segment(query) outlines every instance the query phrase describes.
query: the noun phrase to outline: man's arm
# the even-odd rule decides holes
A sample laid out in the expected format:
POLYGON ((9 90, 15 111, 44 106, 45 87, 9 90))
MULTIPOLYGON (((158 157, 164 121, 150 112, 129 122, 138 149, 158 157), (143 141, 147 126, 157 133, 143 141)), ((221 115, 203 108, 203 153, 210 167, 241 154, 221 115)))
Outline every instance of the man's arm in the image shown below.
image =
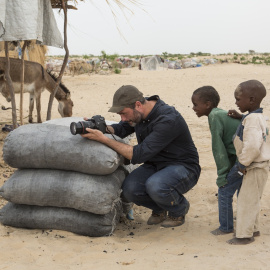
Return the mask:
POLYGON ((82 134, 81 136, 85 138, 87 138, 91 140, 94 140, 106 145, 117 152, 118 153, 129 160, 131 160, 133 156, 133 146, 120 142, 117 141, 113 139, 111 139, 104 135, 101 131, 94 129, 86 128, 86 129, 88 133, 86 134, 82 134))
POLYGON ((133 133, 135 132, 134 127, 132 127, 126 122, 120 121, 119 123, 110 125, 113 130, 114 130, 114 135, 115 133, 118 137, 123 138, 127 137, 128 136, 133 133))

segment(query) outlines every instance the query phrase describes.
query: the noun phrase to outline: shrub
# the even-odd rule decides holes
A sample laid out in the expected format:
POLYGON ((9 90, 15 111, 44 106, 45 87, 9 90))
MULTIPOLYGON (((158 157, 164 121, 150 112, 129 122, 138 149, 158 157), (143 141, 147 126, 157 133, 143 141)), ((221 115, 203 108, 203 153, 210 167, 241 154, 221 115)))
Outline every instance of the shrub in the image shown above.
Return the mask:
POLYGON ((269 65, 270 63, 270 58, 269 57, 264 60, 265 64, 269 65))
POLYGON ((259 58, 255 57, 252 57, 252 63, 257 62, 255 61, 259 58))
POLYGON ((111 55, 107 55, 107 59, 111 60, 112 61, 113 61, 119 57, 119 54, 115 54, 117 53, 111 55))
POLYGON ((116 68, 120 69, 122 66, 122 64, 115 60, 111 62, 111 64, 112 68, 116 69, 116 68))
POLYGON ((117 68, 115 68, 114 73, 116 74, 120 74, 121 73, 121 69, 117 68))

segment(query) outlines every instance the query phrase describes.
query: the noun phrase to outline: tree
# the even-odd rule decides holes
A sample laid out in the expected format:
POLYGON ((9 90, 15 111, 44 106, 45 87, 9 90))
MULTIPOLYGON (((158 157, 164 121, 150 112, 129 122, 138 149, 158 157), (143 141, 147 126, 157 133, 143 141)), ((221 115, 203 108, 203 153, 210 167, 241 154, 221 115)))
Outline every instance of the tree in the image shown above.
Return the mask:
POLYGON ((165 60, 168 56, 168 53, 166 52, 163 52, 162 54, 164 59, 165 57, 165 60))
POLYGON ((107 55, 105 51, 103 50, 102 49, 101 54, 102 59, 107 59, 107 55))

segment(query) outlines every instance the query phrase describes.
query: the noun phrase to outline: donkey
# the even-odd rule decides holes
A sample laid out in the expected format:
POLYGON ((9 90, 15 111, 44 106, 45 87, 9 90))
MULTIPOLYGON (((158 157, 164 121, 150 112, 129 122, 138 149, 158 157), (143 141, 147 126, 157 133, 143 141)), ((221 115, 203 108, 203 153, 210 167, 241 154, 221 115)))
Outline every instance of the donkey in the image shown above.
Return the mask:
MULTIPOLYGON (((44 70, 43 66, 38 63, 29 61, 24 61, 25 65, 24 86, 24 92, 28 92, 30 94, 29 115, 29 123, 33 122, 32 114, 34 106, 34 96, 36 100, 37 118, 37 122, 40 123, 42 122, 41 117, 41 94, 46 88, 51 94, 54 90, 56 85, 56 77, 49 73, 44 70)), ((72 111, 73 103, 70 97, 70 92, 61 82, 54 97, 59 101, 58 110, 62 117, 68 117, 72 116, 72 111)), ((10 58, 10 73, 11 79, 13 83, 15 93, 20 93, 21 85, 20 77, 21 73, 21 60, 19 59, 10 58)), ((6 99, 9 103, 11 101, 11 97, 8 89, 5 77, 5 67, 6 57, 0 57, 0 92, 6 99)))

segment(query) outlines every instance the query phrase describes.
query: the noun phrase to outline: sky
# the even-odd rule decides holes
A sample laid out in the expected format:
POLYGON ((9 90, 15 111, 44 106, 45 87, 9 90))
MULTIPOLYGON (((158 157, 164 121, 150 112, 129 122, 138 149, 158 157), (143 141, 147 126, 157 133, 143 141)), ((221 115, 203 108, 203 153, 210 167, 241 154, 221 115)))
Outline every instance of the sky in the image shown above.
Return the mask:
MULTIPOLYGON (((214 54, 233 53, 246 53, 250 50, 257 52, 270 52, 270 18, 269 14, 270 6, 269 0, 194 0, 138 0, 139 4, 135 5, 126 0, 121 0, 128 8, 124 12, 113 4, 114 0, 109 0, 116 15, 116 20, 106 0, 85 0, 77 5, 78 10, 68 10, 67 42, 70 55, 92 55, 99 56, 103 50, 108 54, 131 55, 160 55, 164 52, 175 54, 185 54, 201 52, 214 54)), ((58 27, 63 37, 63 30, 64 14, 54 9, 55 16, 58 27)), ((49 47, 49 55, 65 55, 65 49, 49 47)))

